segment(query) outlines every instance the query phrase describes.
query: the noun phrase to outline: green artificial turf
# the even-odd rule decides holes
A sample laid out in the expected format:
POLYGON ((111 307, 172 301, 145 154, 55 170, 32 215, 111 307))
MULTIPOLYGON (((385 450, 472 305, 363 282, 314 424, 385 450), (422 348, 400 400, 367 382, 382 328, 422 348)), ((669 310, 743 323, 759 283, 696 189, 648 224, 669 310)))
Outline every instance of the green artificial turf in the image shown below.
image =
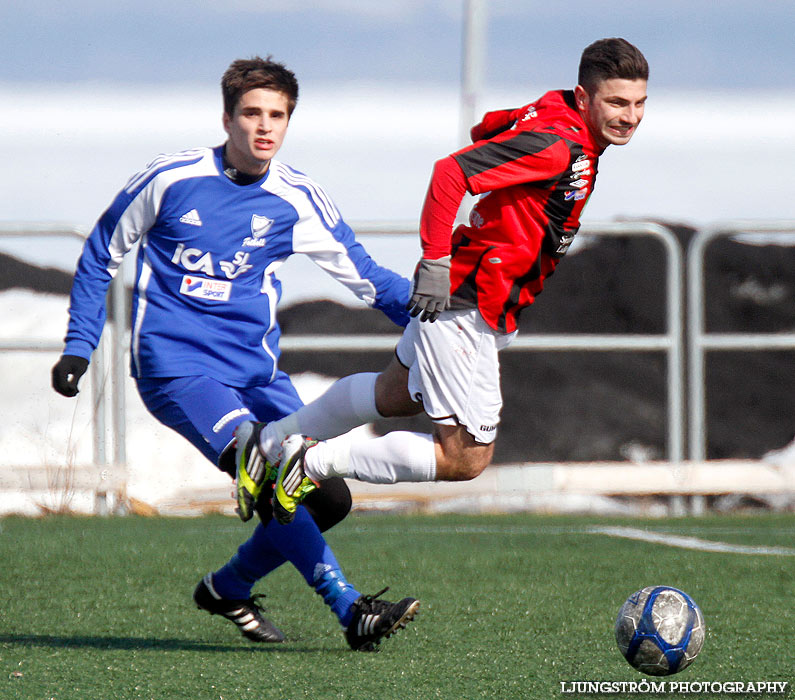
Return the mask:
POLYGON ((772 681, 795 682, 791 640, 795 629, 795 555, 734 552, 704 552, 593 533, 591 528, 617 525, 735 545, 795 549, 795 515, 731 516, 660 520, 524 515, 496 516, 434 516, 354 514, 326 535, 352 584, 366 594, 390 585, 387 600, 411 595, 421 600, 420 614, 408 628, 383 643, 379 654, 351 653, 336 620, 292 566, 282 567, 254 589, 266 593, 267 614, 285 631, 288 640, 282 645, 256 645, 244 639, 230 622, 195 609, 190 594, 202 575, 224 563, 254 526, 221 515, 187 519, 50 517, 42 519, 0 519, 0 699, 43 700, 183 699, 200 700, 284 700, 297 698, 358 700, 518 698, 523 700, 582 697, 566 691, 574 681, 638 682, 645 678, 627 664, 616 648, 612 629, 618 609, 628 595, 648 584, 672 585, 689 593, 701 607, 708 627, 704 650, 692 666, 667 680, 716 683, 772 681))

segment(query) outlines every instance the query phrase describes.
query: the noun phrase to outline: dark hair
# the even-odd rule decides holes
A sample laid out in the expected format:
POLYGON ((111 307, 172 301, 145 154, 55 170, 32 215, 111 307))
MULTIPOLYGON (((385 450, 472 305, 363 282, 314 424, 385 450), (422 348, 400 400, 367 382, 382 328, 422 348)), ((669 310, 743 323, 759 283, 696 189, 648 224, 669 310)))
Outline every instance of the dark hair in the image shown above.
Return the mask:
POLYGON ((620 38, 605 38, 597 41, 586 47, 582 54, 579 66, 578 82, 591 96, 597 91, 599 82, 615 78, 631 80, 641 79, 648 80, 649 70, 648 64, 642 53, 633 45, 624 39, 620 38))
POLYGON ((264 59, 258 56, 248 59, 239 59, 234 61, 225 72, 221 82, 224 110, 227 114, 231 116, 242 94, 252 89, 261 88, 272 90, 282 93, 288 98, 288 116, 291 116, 298 100, 298 83, 294 74, 282 64, 271 60, 271 55, 264 59))

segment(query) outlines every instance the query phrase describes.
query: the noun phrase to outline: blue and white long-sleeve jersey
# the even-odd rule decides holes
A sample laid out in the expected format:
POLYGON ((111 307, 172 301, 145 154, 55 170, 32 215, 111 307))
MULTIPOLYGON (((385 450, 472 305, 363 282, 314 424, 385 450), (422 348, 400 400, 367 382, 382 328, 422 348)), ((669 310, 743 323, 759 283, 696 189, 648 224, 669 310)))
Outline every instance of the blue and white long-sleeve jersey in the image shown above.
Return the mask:
POLYGON ((270 382, 277 371, 280 331, 275 314, 282 287, 274 273, 292 253, 303 253, 369 305, 384 312, 397 324, 406 326, 410 283, 405 278, 376 264, 358 242, 326 193, 308 177, 273 159, 264 178, 246 186, 234 183, 223 172, 223 145, 161 156, 129 181, 97 223, 84 246, 73 283, 64 353, 88 358, 97 345, 104 325, 106 291, 125 253, 140 239, 132 307, 131 369, 134 377, 208 376, 232 386, 248 386, 270 382))

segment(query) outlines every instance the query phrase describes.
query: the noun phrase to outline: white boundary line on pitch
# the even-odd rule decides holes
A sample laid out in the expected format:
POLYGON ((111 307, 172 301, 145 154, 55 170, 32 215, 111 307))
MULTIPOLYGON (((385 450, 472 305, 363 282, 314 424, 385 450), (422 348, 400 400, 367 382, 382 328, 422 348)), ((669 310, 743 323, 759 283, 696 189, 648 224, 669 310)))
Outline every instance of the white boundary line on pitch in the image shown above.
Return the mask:
MULTIPOLYGON (((560 535, 593 534, 630 539, 699 551, 756 555, 768 555, 795 556, 795 549, 784 547, 743 545, 712 541, 665 532, 657 532, 621 526, 588 526, 584 528, 562 526, 514 527, 484 525, 480 526, 430 526, 408 527, 401 533, 432 534, 479 534, 502 535, 560 535)), ((366 526, 354 527, 355 534, 362 534, 372 530, 366 526)))
MULTIPOLYGON (((574 526, 515 526, 483 525, 471 526, 467 525, 413 526, 397 529, 392 526, 380 527, 362 523, 354 526, 340 535, 358 535, 369 534, 373 532, 401 534, 452 535, 474 535, 479 534, 509 536, 544 535, 551 536, 592 534, 623 538, 700 551, 737 554, 795 556, 795 549, 785 547, 741 545, 714 541, 674 534, 670 532, 658 532, 619 526, 587 526, 583 528, 574 526)), ((719 528, 714 533, 722 532, 726 534, 746 534, 747 530, 719 528)), ((216 528, 215 532, 240 532, 236 527, 216 528)), ((709 532, 710 528, 695 528, 704 532, 709 532)))
POLYGON ((592 526, 585 529, 589 533, 631 539, 669 546, 702 551, 759 555, 772 555, 795 556, 795 549, 783 547, 754 546, 734 544, 704 540, 699 538, 679 536, 627 527, 609 526, 592 526))

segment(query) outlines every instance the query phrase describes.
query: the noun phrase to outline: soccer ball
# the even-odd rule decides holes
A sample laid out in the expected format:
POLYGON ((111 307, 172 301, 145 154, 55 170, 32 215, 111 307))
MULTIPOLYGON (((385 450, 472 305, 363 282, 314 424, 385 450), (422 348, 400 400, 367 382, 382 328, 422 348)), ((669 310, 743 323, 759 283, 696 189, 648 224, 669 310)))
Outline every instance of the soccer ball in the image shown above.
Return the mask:
POLYGON ((679 672, 691 664, 701 650, 705 636, 705 625, 702 613, 690 596, 678 589, 666 586, 649 586, 632 594, 620 608, 615 627, 615 635, 619 649, 630 664, 644 674, 657 675, 669 675, 679 672))

